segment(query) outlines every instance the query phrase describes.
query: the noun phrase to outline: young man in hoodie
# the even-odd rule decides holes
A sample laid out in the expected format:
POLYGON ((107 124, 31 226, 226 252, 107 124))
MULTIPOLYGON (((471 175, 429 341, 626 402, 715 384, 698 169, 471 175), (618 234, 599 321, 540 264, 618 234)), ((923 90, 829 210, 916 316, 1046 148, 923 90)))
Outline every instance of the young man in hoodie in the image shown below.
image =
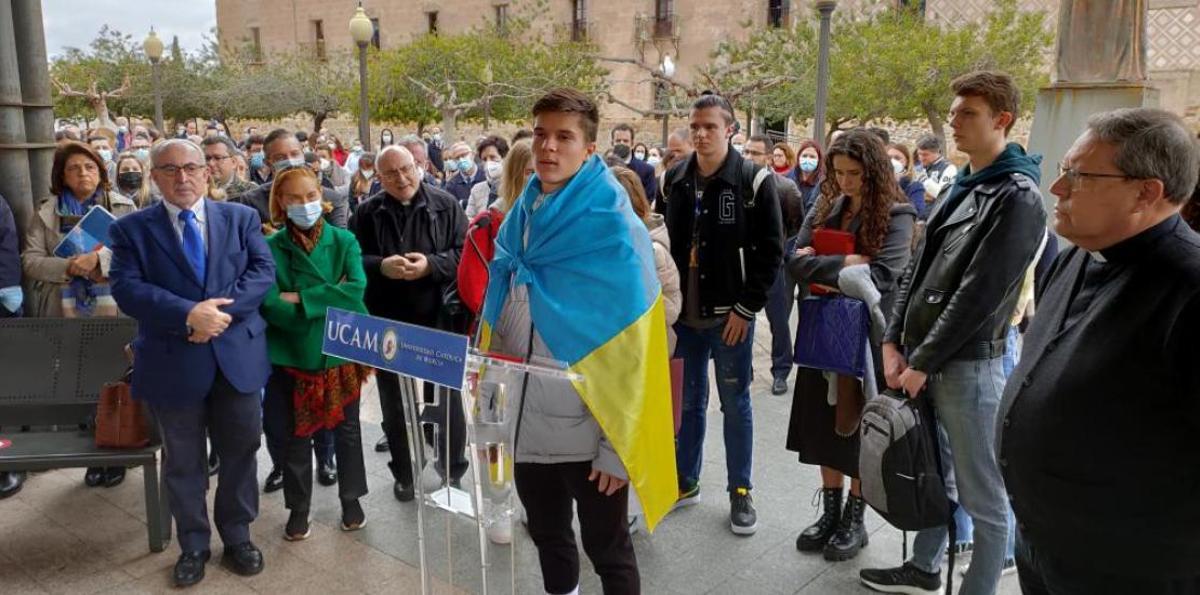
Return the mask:
MULTIPOLYGON (((944 464, 954 472, 958 501, 974 522, 974 551, 960 591, 967 595, 994 593, 1005 562, 1009 528, 1007 521, 1008 504, 1001 469, 1006 463, 995 452, 995 423, 1004 384, 1003 358, 1010 317, 1018 300, 1025 272, 1036 256, 1046 229, 1046 215, 1038 188, 1040 158, 1026 155, 1020 146, 1006 139, 1019 113, 1020 93, 1010 75, 996 72, 972 72, 951 83, 956 96, 949 112, 955 143, 971 160, 951 186, 946 186, 929 216, 927 229, 902 280, 882 348, 885 377, 889 387, 931 400, 952 455, 944 464)), ((940 568, 949 530, 944 526, 920 531, 914 540, 913 557, 898 569, 864 569, 860 574, 862 582, 873 589, 894 593, 934 593, 941 587, 940 568)))

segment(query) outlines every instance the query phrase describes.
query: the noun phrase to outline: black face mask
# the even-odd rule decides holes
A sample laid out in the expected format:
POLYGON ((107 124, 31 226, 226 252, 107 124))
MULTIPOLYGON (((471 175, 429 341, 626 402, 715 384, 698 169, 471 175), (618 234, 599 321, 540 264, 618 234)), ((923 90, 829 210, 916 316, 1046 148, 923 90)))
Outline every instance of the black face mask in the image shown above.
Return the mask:
POLYGON ((117 177, 118 186, 124 190, 135 190, 140 189, 143 179, 143 175, 141 172, 131 171, 129 172, 119 173, 117 177))

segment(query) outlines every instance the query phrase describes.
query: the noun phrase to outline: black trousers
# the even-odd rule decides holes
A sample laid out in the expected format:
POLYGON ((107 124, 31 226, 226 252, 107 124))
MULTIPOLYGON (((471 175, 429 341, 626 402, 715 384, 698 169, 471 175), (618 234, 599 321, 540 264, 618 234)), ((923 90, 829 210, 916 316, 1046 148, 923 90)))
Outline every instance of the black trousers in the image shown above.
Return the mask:
POLYGON ((175 521, 180 548, 184 552, 208 550, 211 534, 207 510, 206 493, 208 488, 207 439, 211 439, 212 446, 221 461, 214 503, 214 520, 221 539, 228 546, 250 541, 249 525, 258 515, 258 491, 256 453, 260 446, 261 424, 260 392, 241 393, 219 372, 205 401, 184 407, 153 406, 153 412, 159 424, 164 445, 163 474, 172 515, 175 521))
MULTIPOLYGON (((460 392, 442 389, 442 401, 437 407, 426 406, 421 419, 425 429, 425 443, 436 446, 435 458, 439 461, 438 471, 443 477, 447 477, 442 460, 446 458, 447 442, 450 454, 449 478, 460 479, 465 473, 468 467, 465 450, 466 442, 465 418, 462 410, 462 402, 460 392), (449 432, 446 427, 447 409, 449 407, 449 432), (435 434, 431 424, 437 424, 439 429, 435 434)), ((387 438, 392 457, 389 465, 395 480, 406 485, 412 485, 413 480, 411 455, 400 387, 401 379, 394 373, 377 370, 376 375, 382 413, 382 428, 387 438)), ((435 385, 424 382, 423 400, 428 403, 433 401, 435 385)))
MULTIPOLYGON (((1111 594, 1166 595, 1200 595, 1200 568, 1196 576, 1188 578, 1177 578, 1148 575, 1138 576, 1128 576, 1108 573, 1096 568, 1081 568, 1064 562, 1050 555, 1018 534, 1016 545, 1016 559, 1021 589, 1024 595, 1104 595, 1111 594)), ((1139 570, 1136 566, 1131 565, 1124 570, 1139 570)), ((1130 547, 1138 547, 1135 543, 1130 547)))
MULTIPOLYGON (((282 468, 285 505, 289 510, 306 511, 310 508, 313 479, 313 435, 299 437, 295 435, 295 406, 291 396, 294 390, 295 379, 284 370, 275 368, 268 382, 266 393, 275 395, 286 411, 284 428, 286 440, 282 468)), ((360 404, 357 400, 344 408, 344 420, 332 431, 334 446, 338 463, 337 471, 339 499, 343 501, 355 500, 367 494, 368 490, 361 438, 359 415, 360 404)))
POLYGON ((538 550, 546 593, 567 594, 578 586, 580 569, 577 545, 572 527, 573 503, 577 506, 584 551, 592 562, 601 580, 605 595, 640 594, 640 577, 635 553, 628 528, 628 485, 609 497, 598 491, 596 482, 587 480, 592 468, 591 462, 575 463, 545 464, 519 463, 515 465, 514 477, 517 490, 528 517, 528 530, 538 550))

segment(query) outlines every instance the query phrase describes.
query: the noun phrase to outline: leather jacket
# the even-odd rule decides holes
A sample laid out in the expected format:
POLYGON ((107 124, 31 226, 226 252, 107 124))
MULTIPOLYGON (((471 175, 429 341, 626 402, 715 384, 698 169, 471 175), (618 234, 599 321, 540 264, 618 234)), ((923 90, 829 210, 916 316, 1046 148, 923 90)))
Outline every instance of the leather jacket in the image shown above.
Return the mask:
POLYGON ((900 345, 912 368, 933 376, 950 360, 986 359, 1002 355, 1008 326, 1017 301, 1025 272, 1035 257, 1046 230, 1046 214, 1038 186, 1024 174, 1014 172, 1000 179, 979 184, 954 205, 946 201, 952 187, 947 185, 930 213, 927 230, 902 278, 884 341, 900 345))

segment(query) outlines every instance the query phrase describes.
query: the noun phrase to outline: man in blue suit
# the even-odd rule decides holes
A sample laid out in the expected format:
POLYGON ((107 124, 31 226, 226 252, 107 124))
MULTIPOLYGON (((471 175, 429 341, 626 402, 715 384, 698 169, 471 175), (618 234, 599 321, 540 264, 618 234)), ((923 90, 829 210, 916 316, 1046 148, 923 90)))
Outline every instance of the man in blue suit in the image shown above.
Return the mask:
POLYGON ((658 196, 658 185, 655 167, 632 155, 635 132, 630 124, 622 122, 615 125, 611 132, 611 142, 614 147, 621 145, 628 147, 630 152, 625 165, 637 174, 642 184, 647 197, 652 198, 658 196))
POLYGON ((158 420, 164 443, 164 478, 182 552, 173 572, 177 586, 193 585, 203 579, 211 535, 205 496, 207 490, 206 435, 221 461, 214 507, 214 521, 225 548, 222 563, 238 574, 253 575, 263 570, 262 554, 250 540, 249 525, 258 514, 256 453, 260 444, 261 425, 260 392, 270 373, 265 336, 266 325, 258 310, 275 277, 273 260, 254 211, 243 205, 213 201, 205 197, 208 175, 202 150, 189 140, 169 139, 151 150, 152 175, 163 196, 163 202, 122 218, 110 228, 112 293, 122 311, 138 321, 132 389, 134 397, 147 402, 158 420))

